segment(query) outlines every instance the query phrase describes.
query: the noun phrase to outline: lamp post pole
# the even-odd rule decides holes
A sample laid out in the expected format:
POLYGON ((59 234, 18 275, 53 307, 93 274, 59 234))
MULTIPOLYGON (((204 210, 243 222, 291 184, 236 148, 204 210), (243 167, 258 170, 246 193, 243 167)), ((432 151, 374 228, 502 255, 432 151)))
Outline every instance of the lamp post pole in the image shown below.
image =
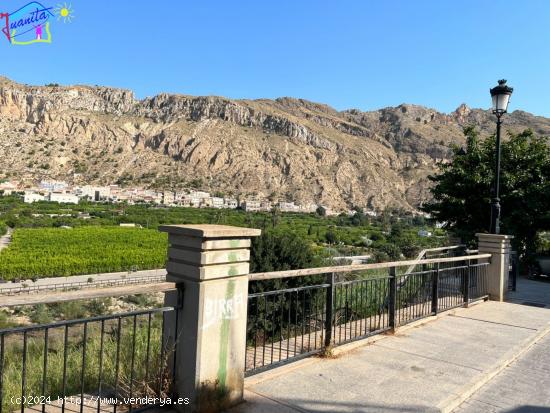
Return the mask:
POLYGON ((501 208, 499 195, 500 189, 500 174, 501 152, 501 115, 503 114, 497 113, 496 146, 495 180, 494 181, 493 196, 491 206, 491 222, 490 233, 496 234, 500 234, 500 218, 501 208))
POLYGON ((491 216, 490 233, 495 234, 500 234, 500 217, 501 213, 500 196, 501 143, 501 118, 503 114, 507 112, 509 100, 514 89, 506 85, 506 80, 503 79, 498 81, 498 86, 490 89, 493 105, 493 112, 497 118, 496 141, 496 151, 495 174, 493 193, 493 196, 491 202, 491 216))

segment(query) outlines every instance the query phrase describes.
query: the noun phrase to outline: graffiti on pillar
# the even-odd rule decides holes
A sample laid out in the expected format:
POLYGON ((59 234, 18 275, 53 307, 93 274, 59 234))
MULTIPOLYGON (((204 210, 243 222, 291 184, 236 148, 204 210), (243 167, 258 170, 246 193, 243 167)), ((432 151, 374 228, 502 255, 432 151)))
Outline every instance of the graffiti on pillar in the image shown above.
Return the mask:
POLYGON ((213 325, 219 324, 220 321, 237 319, 245 313, 245 298, 243 294, 236 294, 229 297, 221 298, 206 298, 205 303, 205 309, 204 320, 202 328, 203 330, 207 329, 213 325))

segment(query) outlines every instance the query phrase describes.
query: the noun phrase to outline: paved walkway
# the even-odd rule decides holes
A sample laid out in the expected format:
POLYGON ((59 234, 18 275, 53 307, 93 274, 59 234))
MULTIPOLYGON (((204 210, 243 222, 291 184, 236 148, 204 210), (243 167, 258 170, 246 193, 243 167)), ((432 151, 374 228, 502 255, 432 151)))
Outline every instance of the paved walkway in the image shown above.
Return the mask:
POLYGON ((517 287, 515 292, 508 292, 507 301, 527 305, 534 305, 545 306, 546 308, 550 308, 550 282, 538 281, 534 281, 521 277, 517 281, 517 287))
MULTIPOLYGON (((475 393, 454 412, 458 413, 507 412, 531 412, 535 413, 550 412, 550 334, 540 340, 520 358, 508 366, 493 379, 475 393)), ((518 290, 509 295, 509 300, 527 305, 543 305, 550 310, 550 283, 530 281, 522 278, 518 280, 518 290)))
POLYGON ((550 335, 548 335, 533 346, 527 353, 509 366, 459 407, 454 411, 458 413, 513 412, 517 413, 538 412, 550 412, 550 335))
MULTIPOLYGON (((529 365, 544 361, 537 355, 543 353, 550 329, 550 309, 514 303, 487 302, 469 308, 455 310, 423 325, 402 330, 393 336, 378 336, 378 341, 345 353, 334 359, 311 358, 247 378, 245 385, 245 395, 247 402, 231 410, 231 413, 345 412, 422 412, 451 411, 517 359, 519 368, 528 371, 529 365)), ((534 378, 544 384, 548 383, 549 371, 540 368, 536 373, 546 379, 534 378)), ((533 404, 540 406, 543 401, 540 397, 533 404)))

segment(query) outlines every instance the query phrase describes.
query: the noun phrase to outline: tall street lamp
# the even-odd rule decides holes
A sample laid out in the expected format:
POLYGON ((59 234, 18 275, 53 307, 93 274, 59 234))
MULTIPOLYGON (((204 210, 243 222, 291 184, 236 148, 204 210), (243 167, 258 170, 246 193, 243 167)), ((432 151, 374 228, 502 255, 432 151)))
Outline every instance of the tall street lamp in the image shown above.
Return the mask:
POLYGON ((493 197, 491 203, 491 222, 490 233, 496 234, 500 234, 500 212, 501 210, 499 194, 500 186, 500 168, 501 146, 501 139, 500 135, 501 127, 501 116, 506 113, 513 88, 506 85, 506 80, 503 79, 498 81, 498 86, 497 86, 489 90, 492 98, 492 109, 497 118, 496 141, 496 157, 495 176, 493 193, 493 197))

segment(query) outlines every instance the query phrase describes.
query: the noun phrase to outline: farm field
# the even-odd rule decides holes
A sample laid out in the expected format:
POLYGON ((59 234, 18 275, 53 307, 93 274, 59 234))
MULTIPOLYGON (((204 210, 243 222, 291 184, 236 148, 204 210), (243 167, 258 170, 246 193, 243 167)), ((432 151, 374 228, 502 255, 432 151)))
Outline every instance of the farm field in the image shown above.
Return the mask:
POLYGON ((369 216, 359 209, 354 215, 325 216, 313 213, 284 213, 275 209, 270 212, 246 212, 242 210, 227 210, 98 203, 83 202, 77 205, 67 205, 48 202, 25 204, 19 196, 0 196, 0 233, 6 226, 14 229, 13 239, 9 247, 0 252, 0 279, 7 280, 52 277, 159 268, 164 267, 167 247, 166 234, 157 232, 158 225, 169 224, 220 224, 260 228, 264 234, 270 234, 278 239, 290 235, 300 239, 309 246, 316 257, 323 259, 332 256, 371 255, 373 261, 390 261, 414 256, 422 249, 449 244, 445 231, 437 228, 423 217, 396 210, 381 211, 377 217, 369 216), (419 230, 430 231, 434 236, 424 237, 419 235, 419 230), (135 224, 137 228, 124 228, 119 226, 126 223, 135 224))
POLYGON ((166 234, 150 229, 87 226, 69 229, 59 228, 19 228, 14 231, 11 245, 0 253, 0 277, 6 280, 18 278, 35 278, 89 274, 101 272, 110 272, 133 269, 146 269, 161 268, 165 262, 167 243, 166 234))

